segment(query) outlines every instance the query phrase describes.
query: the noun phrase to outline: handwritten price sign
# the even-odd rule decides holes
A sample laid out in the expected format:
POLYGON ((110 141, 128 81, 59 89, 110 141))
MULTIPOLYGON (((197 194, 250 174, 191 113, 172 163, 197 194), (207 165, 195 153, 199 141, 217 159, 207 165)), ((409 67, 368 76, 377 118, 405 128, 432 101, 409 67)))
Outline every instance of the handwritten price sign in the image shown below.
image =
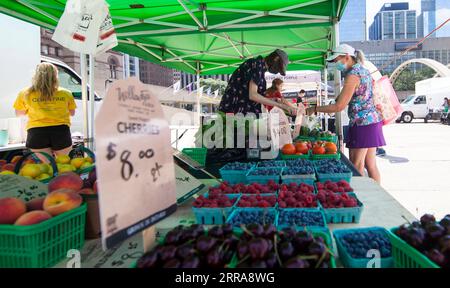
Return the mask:
POLYGON ((175 172, 170 141, 170 131, 157 98, 152 95, 147 86, 141 83, 135 77, 130 79, 116 81, 109 89, 96 119, 96 136, 97 168, 103 247, 107 249, 144 230, 170 215, 176 210, 176 195, 175 172))
MULTIPOLYGON (((132 162, 130 162, 130 158, 132 153, 130 150, 126 149, 120 153, 121 169, 121 176, 124 181, 130 180, 134 172, 135 178, 139 177, 139 174, 137 172, 135 173, 135 169, 132 162)), ((154 150, 150 148, 146 150, 140 150, 138 156, 139 160, 151 159, 155 154, 154 150)), ((153 182, 156 182, 161 175, 160 169, 164 167, 157 162, 156 162, 154 166, 150 171, 153 178, 153 182)), ((113 148, 118 145, 111 143, 108 145, 107 160, 113 160, 116 156, 116 152, 113 148)))

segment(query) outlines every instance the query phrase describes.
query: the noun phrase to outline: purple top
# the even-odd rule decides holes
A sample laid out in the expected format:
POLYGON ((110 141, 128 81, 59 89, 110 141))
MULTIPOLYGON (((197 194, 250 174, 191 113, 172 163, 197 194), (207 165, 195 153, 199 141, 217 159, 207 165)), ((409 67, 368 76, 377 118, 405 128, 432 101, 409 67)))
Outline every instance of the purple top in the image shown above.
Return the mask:
POLYGON ((356 89, 349 104, 348 111, 349 121, 349 125, 352 126, 356 124, 358 126, 363 126, 378 123, 382 121, 382 118, 374 103, 373 98, 373 89, 372 78, 370 74, 369 70, 361 66, 361 64, 357 63, 352 68, 345 72, 345 76, 354 75, 360 78, 360 84, 356 89))

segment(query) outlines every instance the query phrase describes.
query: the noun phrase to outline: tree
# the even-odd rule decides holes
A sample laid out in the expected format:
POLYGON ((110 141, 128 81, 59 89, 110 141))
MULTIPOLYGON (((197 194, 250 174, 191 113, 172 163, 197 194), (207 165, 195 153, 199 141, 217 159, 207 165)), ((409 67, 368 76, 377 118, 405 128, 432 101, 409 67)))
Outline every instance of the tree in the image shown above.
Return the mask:
POLYGON ((435 75, 436 72, 432 69, 428 67, 424 67, 424 68, 415 71, 415 72, 409 69, 409 68, 402 71, 394 84, 394 89, 397 91, 410 91, 415 90, 415 84, 416 82, 431 78, 435 75))
POLYGON ((219 90, 219 96, 223 95, 227 86, 228 82, 217 79, 209 78, 205 79, 201 78, 200 80, 200 84, 201 88, 203 85, 204 89, 203 87, 205 93, 208 89, 211 89, 211 93, 213 93, 217 90, 219 90))

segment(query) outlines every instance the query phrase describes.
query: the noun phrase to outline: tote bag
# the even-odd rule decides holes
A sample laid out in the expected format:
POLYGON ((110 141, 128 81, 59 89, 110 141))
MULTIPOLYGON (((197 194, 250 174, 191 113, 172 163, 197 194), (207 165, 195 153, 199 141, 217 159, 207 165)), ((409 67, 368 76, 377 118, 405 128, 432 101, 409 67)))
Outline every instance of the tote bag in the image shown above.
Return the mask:
POLYGON ((397 96, 391 82, 387 76, 382 76, 374 64, 366 60, 364 63, 364 67, 370 71, 373 81, 373 95, 374 103, 377 108, 380 112, 383 120, 383 125, 389 124, 396 120, 398 116, 402 111, 402 109, 397 96))

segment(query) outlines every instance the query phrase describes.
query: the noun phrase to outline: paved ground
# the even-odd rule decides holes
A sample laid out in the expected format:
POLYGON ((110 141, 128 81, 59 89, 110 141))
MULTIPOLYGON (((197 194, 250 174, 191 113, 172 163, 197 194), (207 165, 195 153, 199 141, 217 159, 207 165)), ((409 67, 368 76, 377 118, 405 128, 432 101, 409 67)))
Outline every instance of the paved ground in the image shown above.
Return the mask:
POLYGON ((378 163, 382 176, 382 186, 408 210, 415 216, 419 217, 425 212, 433 213, 438 218, 450 213, 450 126, 434 123, 427 124, 418 121, 408 124, 393 124, 384 127, 384 133, 387 143, 386 150, 388 154, 384 157, 378 157, 378 163))

